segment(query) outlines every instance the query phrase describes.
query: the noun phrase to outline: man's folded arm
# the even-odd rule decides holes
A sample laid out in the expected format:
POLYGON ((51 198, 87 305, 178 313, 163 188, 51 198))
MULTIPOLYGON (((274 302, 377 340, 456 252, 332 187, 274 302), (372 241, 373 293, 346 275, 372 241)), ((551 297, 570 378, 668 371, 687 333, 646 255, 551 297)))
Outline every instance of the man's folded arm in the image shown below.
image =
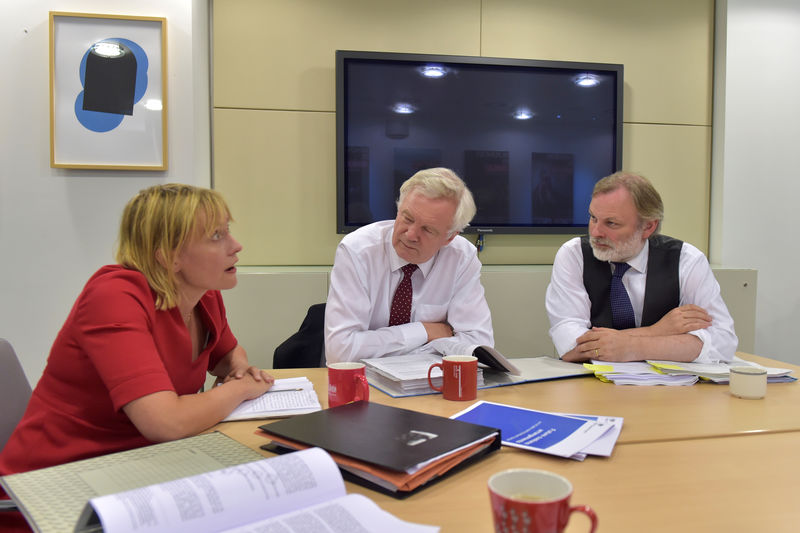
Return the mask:
POLYGON ((701 307, 711 316, 711 323, 707 328, 695 330, 688 332, 703 341, 703 347, 695 362, 705 363, 728 362, 732 361, 738 346, 738 339, 735 331, 733 319, 721 295, 720 285, 715 277, 706 257, 701 251, 688 243, 684 243, 682 259, 682 277, 681 281, 682 293, 681 305, 693 304, 701 307))
POLYGON ((325 310, 325 325, 324 332, 326 361, 331 362, 356 361, 361 359, 403 354, 413 350, 428 341, 424 326, 418 322, 389 327, 385 327, 370 331, 371 304, 364 274, 360 272, 347 250, 340 246, 337 250, 334 265, 331 274, 331 283, 325 310))
POLYGON ((572 352, 564 356, 565 360, 573 361, 591 359, 614 361, 638 361, 650 359, 664 359, 683 362, 692 362, 697 358, 701 351, 703 344, 697 337, 689 334, 664 335, 656 336, 640 334, 639 328, 633 328, 625 330, 617 330, 609 328, 594 328, 577 339, 577 346, 572 352))
POLYGON ((405 354, 424 344, 427 339, 424 326, 419 322, 381 328, 375 330, 362 330, 357 326, 348 326, 342 323, 339 327, 331 328, 326 327, 325 348, 327 362, 334 362, 357 361, 364 359, 405 354))
POLYGON ((481 273, 481 264, 476 255, 465 265, 463 270, 456 278, 452 298, 448 306, 447 319, 453 330, 453 341, 460 344, 466 343, 470 344, 494 346, 493 329, 490 309, 485 298, 485 292, 480 279, 481 273))
POLYGON ((575 349, 577 344, 576 340, 591 328, 590 313, 590 301, 582 281, 583 258, 579 248, 571 247, 561 247, 557 253, 555 258, 550 281, 546 292, 545 305, 550 325, 549 333, 559 357, 565 358, 575 349))

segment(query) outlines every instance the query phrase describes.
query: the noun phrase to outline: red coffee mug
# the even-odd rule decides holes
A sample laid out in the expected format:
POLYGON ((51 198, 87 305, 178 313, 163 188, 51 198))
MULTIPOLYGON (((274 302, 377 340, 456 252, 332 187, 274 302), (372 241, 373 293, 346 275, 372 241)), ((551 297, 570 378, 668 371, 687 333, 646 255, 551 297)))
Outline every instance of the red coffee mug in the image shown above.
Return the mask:
POLYGON ((329 407, 334 407, 357 401, 369 399, 369 386, 365 374, 365 367, 364 363, 350 362, 328 364, 328 399, 329 407))
POLYGON ((477 395, 477 358, 469 355, 452 355, 443 357, 442 363, 435 363, 428 368, 428 382, 431 388, 437 391, 442 392, 444 399, 457 401, 474 400, 477 395), (431 374, 435 367, 441 368, 443 375, 443 381, 441 389, 437 387, 432 383, 431 374))
POLYGON ((564 531, 572 512, 580 512, 586 514, 591 522, 590 533, 595 532, 598 520, 594 511, 587 505, 570 506, 570 498, 573 491, 571 483, 560 475, 542 470, 524 469, 511 469, 494 474, 488 481, 494 524, 496 533, 560 533, 564 531))

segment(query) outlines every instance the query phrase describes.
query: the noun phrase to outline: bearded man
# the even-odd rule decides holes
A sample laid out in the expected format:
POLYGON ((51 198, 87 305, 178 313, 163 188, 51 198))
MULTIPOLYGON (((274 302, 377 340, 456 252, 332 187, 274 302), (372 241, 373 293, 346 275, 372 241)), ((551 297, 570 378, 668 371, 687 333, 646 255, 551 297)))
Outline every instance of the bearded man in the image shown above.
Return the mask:
POLYGON ((597 181, 589 208, 588 235, 569 240, 557 252, 546 296, 546 307, 551 326, 550 335, 562 360, 577 362, 591 360, 614 361, 635 361, 651 359, 708 363, 732 361, 738 343, 732 318, 720 294, 720 288, 703 253, 690 244, 659 234, 664 211, 660 195, 646 178, 633 173, 619 172, 597 181))

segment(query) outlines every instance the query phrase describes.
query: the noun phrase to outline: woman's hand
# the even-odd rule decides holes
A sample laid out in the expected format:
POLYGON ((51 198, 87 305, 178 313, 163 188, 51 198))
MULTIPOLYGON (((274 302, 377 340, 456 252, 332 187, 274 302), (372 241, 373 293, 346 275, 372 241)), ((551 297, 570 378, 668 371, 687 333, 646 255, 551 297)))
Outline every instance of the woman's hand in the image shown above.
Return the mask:
POLYGON ((239 388, 244 397, 248 400, 257 398, 269 390, 272 386, 274 382, 274 378, 265 372, 255 367, 249 367, 247 372, 245 372, 239 377, 226 376, 226 386, 239 388))
POLYGON ((224 356, 213 370, 211 374, 217 377, 215 384, 216 385, 244 378, 246 376, 250 376, 258 382, 264 382, 271 386, 274 382, 274 377, 249 363, 246 352, 242 346, 238 345, 224 356))
POLYGON ((232 380, 236 380, 244 378, 246 376, 250 376, 257 381, 265 381, 270 387, 274 382, 274 377, 269 374, 265 371, 254 366, 248 365, 249 366, 232 369, 226 376, 217 379, 222 383, 226 383, 232 380))

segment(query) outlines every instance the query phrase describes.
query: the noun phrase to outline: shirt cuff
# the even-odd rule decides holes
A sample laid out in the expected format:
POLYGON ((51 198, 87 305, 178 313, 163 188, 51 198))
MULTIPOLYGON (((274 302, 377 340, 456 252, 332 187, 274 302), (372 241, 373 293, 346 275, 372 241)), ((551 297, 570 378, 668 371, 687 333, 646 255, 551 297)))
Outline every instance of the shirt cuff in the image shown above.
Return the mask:
POLYGON ((394 327, 400 328, 403 338, 404 344, 409 347, 409 351, 412 351, 425 344, 428 342, 428 337, 427 332, 422 322, 412 322, 394 327))
POLYGON ((689 332, 689 334, 699 338, 703 344, 699 354, 693 362, 695 363, 710 364, 715 364, 723 361, 723 359, 716 349, 713 346, 710 333, 702 329, 689 332))
POLYGON ((577 346, 577 338, 584 334, 587 330, 586 328, 578 327, 570 327, 564 325, 550 330, 550 336, 559 358, 573 349, 577 346))

